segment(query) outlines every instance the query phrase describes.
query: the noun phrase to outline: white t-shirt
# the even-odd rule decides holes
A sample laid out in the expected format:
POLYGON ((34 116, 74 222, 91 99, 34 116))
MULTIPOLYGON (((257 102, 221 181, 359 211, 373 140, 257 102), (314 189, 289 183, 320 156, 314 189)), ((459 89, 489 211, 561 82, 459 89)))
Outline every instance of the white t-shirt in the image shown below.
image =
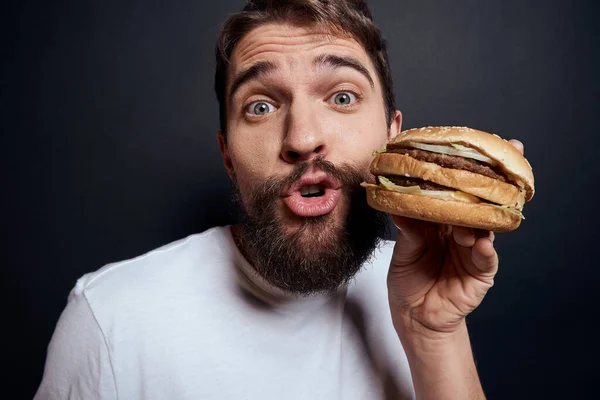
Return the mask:
POLYGON ((404 351, 392 325, 387 297, 386 276, 394 242, 384 242, 347 288, 332 296, 297 297, 285 295, 262 280, 242 256, 234 242, 229 227, 217 227, 164 246, 134 259, 108 265, 79 279, 70 294, 49 346, 43 379, 34 399, 118 399, 122 400, 139 399, 242 399, 281 400, 332 399, 349 400, 414 398, 411 375, 404 351))

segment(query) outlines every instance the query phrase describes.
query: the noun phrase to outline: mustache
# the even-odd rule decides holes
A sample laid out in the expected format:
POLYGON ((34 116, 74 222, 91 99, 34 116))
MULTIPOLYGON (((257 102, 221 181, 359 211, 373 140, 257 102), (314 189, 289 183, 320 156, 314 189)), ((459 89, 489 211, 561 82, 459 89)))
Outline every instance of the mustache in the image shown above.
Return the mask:
POLYGON ((320 170, 341 183, 343 187, 349 188, 352 190, 360 187, 360 183, 364 181, 370 180, 370 174, 367 169, 363 170, 351 164, 343 164, 338 167, 334 165, 331 161, 325 160, 322 156, 310 161, 305 161, 296 163, 292 172, 288 175, 284 177, 275 177, 269 178, 265 184, 263 189, 265 193, 280 193, 291 186, 303 176, 311 167, 320 170))

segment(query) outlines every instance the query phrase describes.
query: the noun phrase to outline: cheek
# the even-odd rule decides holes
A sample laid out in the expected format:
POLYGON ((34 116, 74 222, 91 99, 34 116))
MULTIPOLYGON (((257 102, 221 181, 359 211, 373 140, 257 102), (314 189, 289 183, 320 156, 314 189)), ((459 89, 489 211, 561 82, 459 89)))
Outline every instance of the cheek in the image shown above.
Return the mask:
POLYGON ((380 149, 387 143, 388 137, 388 130, 385 118, 381 118, 379 110, 366 109, 364 112, 354 114, 338 116, 330 120, 331 131, 337 133, 335 143, 338 148, 335 151, 339 158, 350 161, 358 166, 368 165, 373 158, 372 152, 380 149))
POLYGON ((232 163, 235 180, 241 190, 245 190, 248 183, 259 178, 260 171, 258 169, 259 164, 255 153, 249 152, 248 153, 232 154, 232 163))
POLYGON ((361 136, 363 143, 370 148, 379 149, 387 142, 389 128, 386 120, 384 108, 377 102, 376 104, 370 104, 366 109, 361 119, 355 122, 359 124, 362 135, 361 136))
POLYGON ((246 146, 234 146, 230 147, 230 155, 233 169, 234 179, 240 190, 243 194, 251 192, 257 185, 263 182, 274 174, 271 160, 273 156, 268 155, 273 152, 262 146, 256 146, 257 143, 262 143, 256 139, 253 144, 246 146))
POLYGON ((270 176, 276 171, 276 165, 279 159, 281 145, 280 140, 279 127, 272 123, 268 124, 264 124, 249 126, 241 126, 230 133, 229 152, 236 174, 241 175, 247 175, 256 178, 262 178, 270 176))

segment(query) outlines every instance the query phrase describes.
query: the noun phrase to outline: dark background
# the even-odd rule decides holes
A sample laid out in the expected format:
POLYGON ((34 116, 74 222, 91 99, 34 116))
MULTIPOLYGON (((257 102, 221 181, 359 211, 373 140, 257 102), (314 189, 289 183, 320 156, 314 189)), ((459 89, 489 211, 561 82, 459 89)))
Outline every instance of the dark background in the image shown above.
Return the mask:
MULTIPOLYGON (((129 258, 211 226, 232 222, 228 206, 229 185, 214 136, 218 128, 217 104, 213 92, 213 46, 219 26, 229 14, 241 9, 242 1, 22 1, 2 11, 1 120, 2 183, 4 247, 2 269, 4 365, 9 370, 2 398, 31 398, 40 382, 48 342, 75 279, 110 262, 129 258)), ((536 196, 525 208, 526 219, 517 231, 497 237, 501 266, 495 286, 469 319, 474 351, 484 388, 490 399, 593 398, 592 380, 596 377, 598 328, 590 327, 598 316, 597 207, 598 149, 600 145, 598 123, 598 1, 456 1, 370 1, 375 18, 388 41, 398 104, 404 115, 404 128, 441 124, 465 125, 522 140, 536 177, 536 196)))

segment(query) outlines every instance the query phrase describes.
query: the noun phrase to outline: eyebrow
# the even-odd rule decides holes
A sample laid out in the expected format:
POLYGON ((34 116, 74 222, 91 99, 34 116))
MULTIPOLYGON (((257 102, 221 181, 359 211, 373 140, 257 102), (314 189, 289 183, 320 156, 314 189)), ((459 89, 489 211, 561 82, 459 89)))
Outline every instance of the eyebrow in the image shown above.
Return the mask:
MULTIPOLYGON (((340 68, 351 68, 360 73, 368 80, 372 89, 374 89, 374 81, 367 69, 360 61, 352 57, 332 55, 333 54, 322 54, 314 58, 314 65, 318 67, 327 67, 335 69, 340 68)), ((243 85, 250 81, 255 80, 277 69, 277 65, 269 61, 259 61, 236 75, 233 80, 229 92, 229 99, 232 99, 237 90, 243 85)))
POLYGON ((316 57, 314 61, 315 66, 328 67, 333 69, 346 67, 351 68, 357 71, 363 75, 369 82, 372 89, 374 89, 374 81, 367 69, 359 60, 352 57, 332 55, 333 54, 323 54, 316 57))
POLYGON ((271 72, 277 68, 273 62, 267 61, 261 61, 256 63, 244 70, 239 73, 234 77, 233 82, 229 91, 229 99, 232 99, 236 91, 244 84, 252 80, 258 79, 258 78, 271 72))

